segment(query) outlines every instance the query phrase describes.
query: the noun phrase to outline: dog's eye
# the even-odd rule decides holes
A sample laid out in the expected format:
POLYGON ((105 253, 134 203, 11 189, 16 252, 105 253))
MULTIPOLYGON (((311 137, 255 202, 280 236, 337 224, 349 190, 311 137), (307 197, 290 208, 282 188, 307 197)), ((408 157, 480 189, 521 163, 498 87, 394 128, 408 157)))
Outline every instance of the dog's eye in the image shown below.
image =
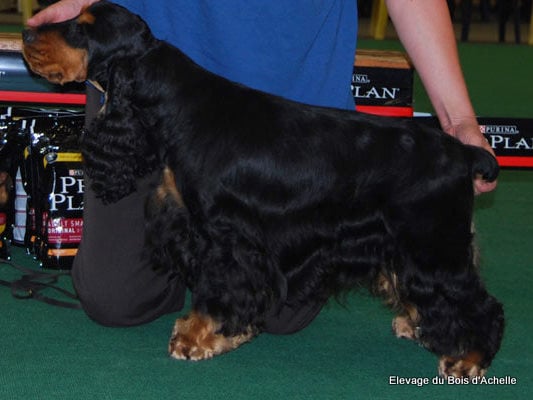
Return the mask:
POLYGON ((54 73, 50 73, 48 79, 51 81, 61 81, 63 78, 63 74, 60 72, 56 72, 54 73))

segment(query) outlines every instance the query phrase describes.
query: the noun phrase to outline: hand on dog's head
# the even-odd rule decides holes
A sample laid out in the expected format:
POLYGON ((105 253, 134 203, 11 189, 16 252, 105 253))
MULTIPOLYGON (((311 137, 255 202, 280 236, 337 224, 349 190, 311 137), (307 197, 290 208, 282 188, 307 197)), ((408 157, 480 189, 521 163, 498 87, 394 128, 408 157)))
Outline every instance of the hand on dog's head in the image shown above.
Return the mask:
POLYGON ((105 83, 109 69, 115 60, 134 58, 143 54, 149 46, 149 41, 154 40, 146 23, 139 17, 133 18, 131 13, 127 9, 105 1, 100 1, 85 9, 78 17, 59 23, 47 24, 24 30, 22 34, 23 42, 23 56, 32 71, 53 83, 62 84, 74 81, 94 80, 105 83))

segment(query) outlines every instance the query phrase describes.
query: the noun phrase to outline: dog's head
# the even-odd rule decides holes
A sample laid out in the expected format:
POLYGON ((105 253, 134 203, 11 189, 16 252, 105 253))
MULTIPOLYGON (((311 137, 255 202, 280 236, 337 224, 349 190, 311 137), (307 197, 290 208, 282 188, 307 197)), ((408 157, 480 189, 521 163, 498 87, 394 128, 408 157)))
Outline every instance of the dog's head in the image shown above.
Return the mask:
POLYGON ((154 40, 149 29, 144 21, 124 8, 106 1, 100 1, 87 8, 76 18, 60 23, 42 25, 34 29, 28 29, 23 32, 23 55, 31 70, 53 83, 62 84, 73 81, 82 81, 89 79, 105 82, 107 75, 115 60, 131 59, 140 56, 149 48, 150 42, 154 40))
POLYGON ((51 82, 62 84, 73 81, 95 80, 106 92, 106 103, 83 134, 80 141, 86 176, 91 179, 91 186, 96 194, 105 202, 114 202, 135 190, 139 178, 154 170, 159 164, 156 152, 149 144, 149 130, 145 129, 135 101, 137 88, 143 85, 143 80, 136 77, 137 66, 141 64, 142 56, 155 48, 157 42, 144 21, 124 8, 105 1, 100 1, 85 9, 77 18, 56 24, 48 24, 23 32, 23 54, 30 68, 51 82))

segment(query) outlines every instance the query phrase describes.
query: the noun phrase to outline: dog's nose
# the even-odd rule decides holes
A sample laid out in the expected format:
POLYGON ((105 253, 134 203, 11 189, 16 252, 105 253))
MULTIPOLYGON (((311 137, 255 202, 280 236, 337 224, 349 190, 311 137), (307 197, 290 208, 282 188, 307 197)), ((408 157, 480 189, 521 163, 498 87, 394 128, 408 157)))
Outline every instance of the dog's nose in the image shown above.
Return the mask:
POLYGON ((35 30, 30 29, 26 29, 22 31, 22 39, 24 44, 31 44, 36 38, 36 34, 35 30))

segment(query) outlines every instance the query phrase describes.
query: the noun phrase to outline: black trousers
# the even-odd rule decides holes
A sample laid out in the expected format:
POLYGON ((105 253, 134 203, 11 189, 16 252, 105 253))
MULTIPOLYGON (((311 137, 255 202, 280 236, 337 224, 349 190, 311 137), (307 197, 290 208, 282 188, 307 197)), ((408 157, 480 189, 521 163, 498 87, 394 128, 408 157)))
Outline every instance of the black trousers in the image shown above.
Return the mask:
MULTIPOLYGON (((160 173, 139 179, 137 191, 115 203, 106 205, 101 202, 90 188, 90 179, 85 177, 84 210, 84 223, 82 240, 72 270, 73 283, 85 311, 89 317, 101 324, 109 326, 131 326, 149 322, 165 314, 181 310, 184 304, 186 288, 183 282, 170 270, 166 273, 156 272, 142 258, 145 233, 144 216, 144 205, 152 189, 158 185, 160 173)), ((310 323, 321 310, 323 303, 311 303, 296 310, 288 306, 282 307, 280 311, 268 317, 265 328, 267 332, 280 334, 291 333, 302 329, 310 323)), ((101 93, 89 86, 87 90, 86 124, 89 125, 101 106, 101 93)))

